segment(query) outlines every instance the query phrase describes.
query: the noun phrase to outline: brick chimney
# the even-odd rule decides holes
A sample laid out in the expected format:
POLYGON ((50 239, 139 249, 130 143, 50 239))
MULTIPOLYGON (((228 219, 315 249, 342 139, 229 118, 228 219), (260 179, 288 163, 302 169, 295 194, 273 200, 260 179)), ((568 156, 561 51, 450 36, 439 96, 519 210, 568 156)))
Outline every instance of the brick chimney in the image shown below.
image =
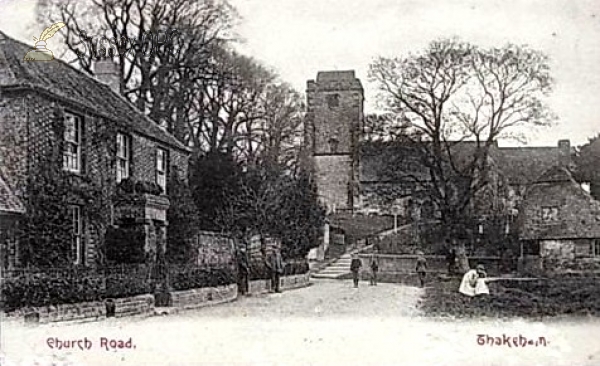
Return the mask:
POLYGON ((570 140, 566 139, 564 140, 559 140, 558 143, 558 157, 559 165, 562 167, 567 167, 570 165, 571 159, 571 155, 570 140))
POLYGON ((108 85, 115 93, 120 94, 120 77, 118 67, 118 65, 111 60, 107 58, 96 61, 94 65, 94 73, 97 79, 101 82, 108 85))

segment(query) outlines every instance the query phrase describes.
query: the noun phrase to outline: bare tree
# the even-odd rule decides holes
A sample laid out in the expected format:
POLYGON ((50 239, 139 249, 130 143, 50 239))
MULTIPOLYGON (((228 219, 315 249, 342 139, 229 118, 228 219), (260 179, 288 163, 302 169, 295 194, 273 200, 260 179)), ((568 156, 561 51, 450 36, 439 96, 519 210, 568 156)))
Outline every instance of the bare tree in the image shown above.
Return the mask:
MULTIPOLYGON (((525 131, 538 126, 549 126, 553 117, 544 104, 544 98, 551 90, 552 80, 549 73, 548 58, 541 53, 523 46, 510 45, 500 48, 482 49, 455 39, 433 41, 423 53, 402 58, 378 58, 370 66, 370 78, 378 87, 385 108, 394 115, 394 121, 404 131, 403 138, 427 172, 426 176, 410 175, 422 192, 438 208, 442 225, 455 234, 464 229, 473 197, 488 184, 489 151, 500 137, 522 138, 525 131)), ((468 266, 463 245, 458 248, 463 269, 468 266)))

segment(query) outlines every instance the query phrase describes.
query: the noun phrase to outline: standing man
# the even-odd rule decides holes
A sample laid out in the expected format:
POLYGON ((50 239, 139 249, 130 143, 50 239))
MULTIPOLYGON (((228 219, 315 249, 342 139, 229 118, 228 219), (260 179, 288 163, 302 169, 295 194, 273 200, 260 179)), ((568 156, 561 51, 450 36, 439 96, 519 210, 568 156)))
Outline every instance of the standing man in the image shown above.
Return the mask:
POLYGON ((426 259, 423 252, 419 250, 419 251, 416 252, 417 256, 416 265, 416 271, 418 275, 420 282, 420 286, 423 287, 425 286, 426 276, 427 264, 426 259))
POLYGON ((273 247, 273 250, 269 257, 267 261, 267 266, 270 271, 271 279, 271 292, 281 293, 280 286, 280 278, 283 273, 284 266, 280 251, 279 249, 273 247))
POLYGON ((358 254, 353 254, 350 269, 352 273, 353 277, 354 287, 358 289, 359 277, 359 272, 362 266, 362 261, 358 258, 358 254))
POLYGON ((246 249, 246 244, 245 239, 242 239, 241 247, 238 248, 237 253, 238 275, 238 288, 241 295, 245 295, 248 291, 248 287, 249 267, 246 249))
POLYGON ((370 281, 370 285, 376 286, 377 284, 377 276, 379 268, 377 257, 375 253, 373 253, 371 258, 370 265, 372 273, 372 275, 370 281))

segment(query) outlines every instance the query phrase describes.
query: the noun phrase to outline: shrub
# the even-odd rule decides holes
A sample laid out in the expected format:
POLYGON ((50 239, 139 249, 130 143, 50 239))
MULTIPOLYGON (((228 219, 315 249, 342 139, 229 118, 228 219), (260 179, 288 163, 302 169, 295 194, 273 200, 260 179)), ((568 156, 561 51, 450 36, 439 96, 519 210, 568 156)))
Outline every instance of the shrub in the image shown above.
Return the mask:
POLYGON ((181 291, 198 288, 213 287, 224 286, 235 282, 235 275, 229 268, 217 268, 213 269, 199 268, 184 268, 184 269, 171 270, 170 280, 172 289, 176 291, 181 291))
POLYGON ((25 275, 9 279, 4 283, 1 291, 5 310, 10 311, 24 307, 35 307, 91 301, 98 301, 102 296, 103 286, 101 277, 59 276, 54 276, 43 273, 37 273, 37 274, 26 276, 25 275))
POLYGON ((118 228, 112 227, 107 230, 105 238, 106 252, 107 260, 117 263, 124 263, 128 264, 137 263, 143 263, 145 259, 145 252, 144 248, 145 242, 145 237, 144 228, 141 226, 123 226, 118 228))
POLYGON ((292 262, 289 262, 285 264, 283 276, 295 275, 306 274, 309 270, 309 265, 307 261, 296 261, 292 262))

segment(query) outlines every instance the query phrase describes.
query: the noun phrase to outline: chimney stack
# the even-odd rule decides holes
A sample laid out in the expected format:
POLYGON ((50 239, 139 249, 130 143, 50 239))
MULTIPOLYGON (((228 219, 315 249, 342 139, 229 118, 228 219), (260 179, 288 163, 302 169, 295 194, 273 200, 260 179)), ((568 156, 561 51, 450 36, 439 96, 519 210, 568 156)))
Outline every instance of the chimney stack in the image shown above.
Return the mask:
POLYGON ((104 58, 96 61, 94 65, 94 73, 97 79, 101 82, 108 85, 115 93, 120 94, 120 77, 118 67, 118 65, 108 58, 104 58))
POLYGON ((558 143, 558 157, 559 165, 562 167, 569 167, 571 160, 571 155, 570 140, 566 139, 564 140, 559 140, 558 143))

